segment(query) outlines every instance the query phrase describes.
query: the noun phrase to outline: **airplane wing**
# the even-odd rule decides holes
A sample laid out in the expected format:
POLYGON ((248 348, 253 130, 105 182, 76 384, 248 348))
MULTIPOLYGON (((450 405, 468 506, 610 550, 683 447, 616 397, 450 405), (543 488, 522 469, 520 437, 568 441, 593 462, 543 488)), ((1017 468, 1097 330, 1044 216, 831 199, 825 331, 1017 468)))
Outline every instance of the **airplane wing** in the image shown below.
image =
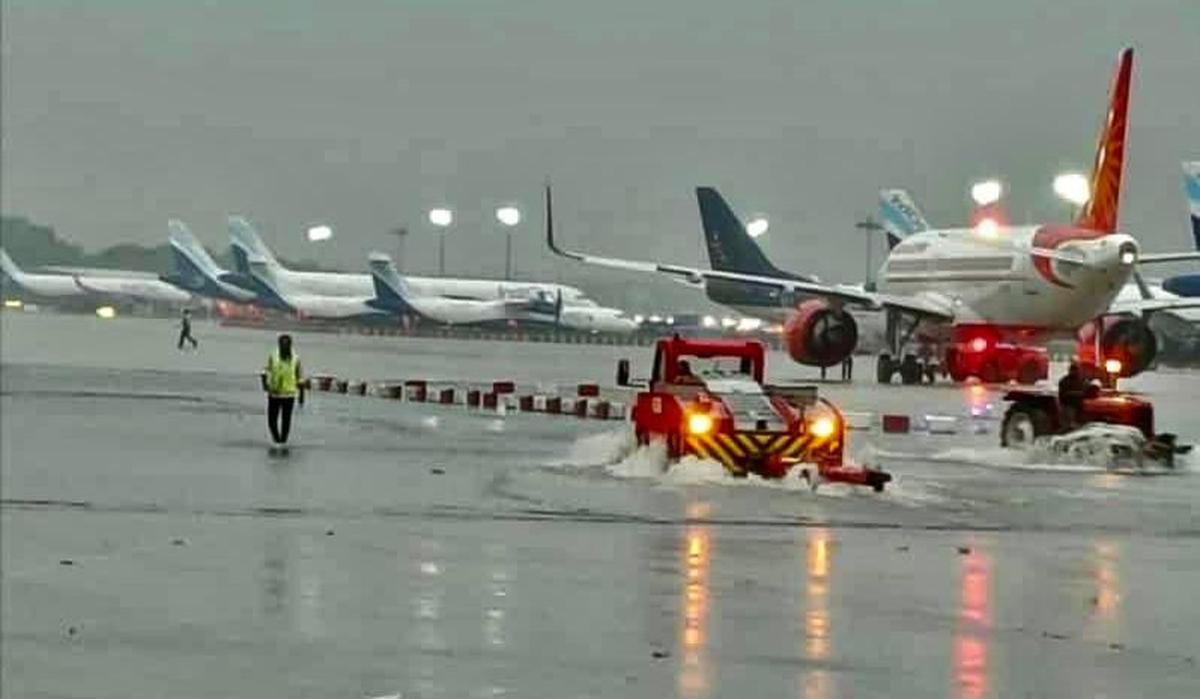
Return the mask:
POLYGON ((949 321, 954 317, 948 305, 930 299, 874 293, 859 290, 853 287, 769 276, 696 268, 679 265, 597 256, 560 248, 554 239, 551 191, 548 185, 546 191, 546 226, 548 246, 555 254, 590 265, 643 273, 657 273, 694 285, 702 285, 708 281, 730 281, 776 289, 808 296, 821 297, 849 305, 875 310, 887 308, 903 311, 923 318, 949 321))
POLYGON ((1144 314, 1158 312, 1193 309, 1200 309, 1200 297, 1174 297, 1172 298, 1151 298, 1113 304, 1113 310, 1120 312, 1126 312, 1144 314))
POLYGON ((1138 256, 1137 264, 1144 264, 1165 263, 1185 261, 1200 260, 1200 251, 1188 251, 1184 252, 1164 253, 1143 253, 1138 256))

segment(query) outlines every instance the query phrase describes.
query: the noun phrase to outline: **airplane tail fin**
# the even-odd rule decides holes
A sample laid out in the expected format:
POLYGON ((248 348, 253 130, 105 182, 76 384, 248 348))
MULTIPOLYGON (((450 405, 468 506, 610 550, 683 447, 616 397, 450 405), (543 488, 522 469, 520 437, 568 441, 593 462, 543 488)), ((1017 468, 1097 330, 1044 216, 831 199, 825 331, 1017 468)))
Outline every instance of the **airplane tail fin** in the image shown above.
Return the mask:
POLYGON ((1115 232, 1118 222, 1119 202, 1126 144, 1127 121, 1133 64, 1133 48, 1127 47, 1119 54, 1117 66, 1112 85, 1108 110, 1100 134, 1093 167, 1089 201, 1083 207, 1076 222, 1079 227, 1106 233, 1115 232))
POLYGON ((1185 190, 1188 201, 1189 213, 1192 231, 1197 249, 1200 250, 1200 161, 1184 162, 1185 190))
POLYGON ((189 269, 193 269, 197 272, 209 274, 215 278, 219 276, 223 271, 182 220, 172 219, 168 221, 168 239, 172 250, 176 272, 182 274, 187 273, 189 269))
POLYGON ((399 273, 391 257, 385 253, 373 252, 368 257, 369 266, 375 291, 375 300, 384 307, 402 312, 412 312, 412 307, 409 301, 411 297, 411 290, 406 280, 399 273))
POLYGON ((274 269, 264 257, 256 255, 251 255, 246 260, 248 270, 246 274, 246 281, 252 286, 255 293, 270 305, 280 308, 288 309, 292 308, 292 303, 287 300, 284 290, 280 286, 279 281, 274 273, 274 269))
POLYGON ((707 187, 697 187, 696 192, 710 263, 713 269, 720 271, 775 276, 787 276, 769 261, 754 240, 747 232, 743 224, 715 188, 707 187))
POLYGON ((273 268, 279 267, 279 263, 271 251, 262 240, 248 220, 240 216, 232 216, 227 219, 227 228, 230 236, 231 250, 238 272, 244 275, 250 273, 248 267, 250 258, 258 258, 267 266, 273 268))
POLYGON ((0 248, 0 271, 14 282, 19 283, 20 279, 24 277, 24 273, 9 256, 7 252, 2 248, 0 248))
POLYGON ((931 229, 929 224, 908 192, 902 189, 886 189, 880 191, 879 210, 890 247, 894 248, 900 241, 914 234, 931 229))

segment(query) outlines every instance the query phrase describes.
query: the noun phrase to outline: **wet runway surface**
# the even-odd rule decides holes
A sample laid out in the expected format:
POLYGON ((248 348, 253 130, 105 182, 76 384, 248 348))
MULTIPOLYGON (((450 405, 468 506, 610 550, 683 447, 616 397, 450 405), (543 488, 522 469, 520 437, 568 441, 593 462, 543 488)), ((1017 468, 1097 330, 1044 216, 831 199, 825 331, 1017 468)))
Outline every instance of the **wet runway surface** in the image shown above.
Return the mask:
MULTIPOLYGON (((3 584, 0 694, 21 697, 239 696, 298 697, 953 696, 1196 696, 1200 691, 1200 612, 1191 600, 1200 580, 1200 483, 1193 459, 1177 474, 1128 477, 1090 466, 1030 463, 996 448, 997 435, 853 435, 851 451, 896 473, 895 486, 882 496, 841 488, 729 480, 711 463, 663 474, 656 454, 632 451, 621 424, 531 415, 496 415, 319 393, 296 417, 293 448, 285 458, 269 454, 257 373, 273 338, 268 333, 198 324, 199 353, 175 352, 170 322, 4 315, 0 410, 0 525, 3 584)), ((299 335, 298 350, 307 369, 366 379, 439 378, 609 382, 617 356, 648 364, 649 349, 299 335)), ((880 387, 865 382, 824 391, 847 410, 962 412, 965 394, 952 387, 880 387)), ((1193 443, 1200 435, 1200 374, 1161 374, 1130 383, 1156 397, 1160 425, 1193 443)), ((771 356, 777 378, 806 378, 813 373, 771 356)))

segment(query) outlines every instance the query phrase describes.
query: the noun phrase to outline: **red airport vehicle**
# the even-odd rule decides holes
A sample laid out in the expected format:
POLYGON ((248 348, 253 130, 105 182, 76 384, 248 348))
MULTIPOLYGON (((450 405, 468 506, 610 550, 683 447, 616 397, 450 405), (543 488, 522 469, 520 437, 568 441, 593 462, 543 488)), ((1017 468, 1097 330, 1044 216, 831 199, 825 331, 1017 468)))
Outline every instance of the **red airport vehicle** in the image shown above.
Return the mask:
POLYGON ((623 386, 640 385, 631 416, 639 445, 664 440, 672 464, 688 454, 721 462, 730 473, 741 478, 751 473, 770 479, 783 478, 797 464, 815 464, 817 481, 807 468, 800 473, 814 483, 824 481, 869 486, 879 493, 892 478, 887 472, 844 463, 845 419, 833 404, 817 396, 816 386, 764 384, 765 350, 762 343, 752 340, 730 339, 693 339, 676 336, 657 341, 652 373, 648 381, 631 382, 628 359, 619 361, 617 383, 623 386))
POLYGON ((1022 384, 1032 384, 1049 377, 1049 355, 1045 347, 1003 341, 996 335, 983 332, 961 332, 956 329, 954 340, 947 346, 945 354, 946 371, 955 382, 961 382, 973 377, 988 383, 1000 383, 1012 381, 1022 384))
POLYGON ((1034 389, 1015 389, 1007 392, 1003 398, 1010 403, 1001 426, 1001 446, 1020 449, 1029 448, 1037 438, 1067 434, 1078 428, 1091 424, 1121 425, 1136 428, 1145 439, 1144 455, 1161 462, 1168 467, 1174 467, 1174 455, 1188 453, 1192 447, 1176 444, 1176 435, 1168 433, 1156 433, 1153 404, 1143 396, 1119 390, 1115 386, 1106 388, 1092 383, 1085 394, 1080 410, 1073 423, 1068 422, 1056 393, 1034 389))

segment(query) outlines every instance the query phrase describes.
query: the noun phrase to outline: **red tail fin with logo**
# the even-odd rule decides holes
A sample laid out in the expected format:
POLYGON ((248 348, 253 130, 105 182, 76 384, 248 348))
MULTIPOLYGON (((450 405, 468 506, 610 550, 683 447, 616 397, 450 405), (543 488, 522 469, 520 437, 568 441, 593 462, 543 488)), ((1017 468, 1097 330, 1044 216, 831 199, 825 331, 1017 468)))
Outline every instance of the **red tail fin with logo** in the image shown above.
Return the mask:
POLYGON ((1116 232, 1126 140, 1126 131, 1133 62, 1133 48, 1125 48, 1120 54, 1110 96, 1110 103, 1105 122, 1101 130, 1093 168, 1090 193, 1091 197, 1080 213, 1076 225, 1080 227, 1107 233, 1116 232))

